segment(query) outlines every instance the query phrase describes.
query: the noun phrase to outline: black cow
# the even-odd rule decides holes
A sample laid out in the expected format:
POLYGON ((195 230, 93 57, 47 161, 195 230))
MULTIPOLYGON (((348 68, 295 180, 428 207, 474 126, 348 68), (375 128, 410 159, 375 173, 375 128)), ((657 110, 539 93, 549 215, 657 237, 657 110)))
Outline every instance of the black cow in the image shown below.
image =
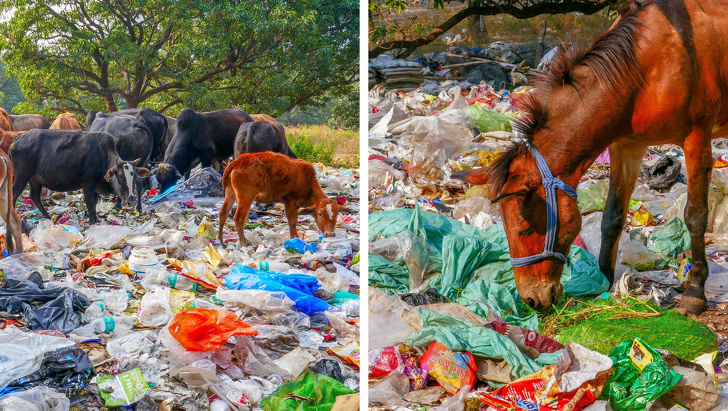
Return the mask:
POLYGON ((167 130, 165 138, 162 145, 164 149, 162 154, 166 153, 166 150, 175 134, 177 129, 177 119, 166 115, 164 115, 167 121, 167 130))
POLYGON ((28 131, 34 129, 49 129, 51 123, 44 116, 39 114, 35 114, 13 115, 9 115, 15 131, 28 131))
POLYGON ((109 133, 114 139, 117 152, 122 160, 131 161, 131 160, 140 159, 140 164, 146 166, 151 156, 153 149, 153 139, 152 134, 147 126, 133 117, 128 115, 120 115, 108 116, 103 113, 96 113, 95 118, 90 127, 87 122, 86 131, 93 131, 97 132, 102 131, 109 133))
POLYGON ((105 195, 114 194, 128 207, 139 197, 138 178, 146 178, 151 176, 151 172, 145 168, 137 168, 138 161, 123 161, 116 151, 113 136, 104 132, 85 132, 73 130, 45 130, 37 129, 28 132, 18 137, 10 147, 10 155, 13 160, 14 179, 13 188, 13 205, 28 182, 30 186, 30 197, 43 216, 51 219, 41 202, 41 188, 46 187, 57 192, 67 192, 82 189, 89 214, 89 221, 92 225, 97 222, 96 205, 100 194, 105 195))
MULTIPOLYGON (((107 117, 111 117, 124 115, 131 116, 143 124, 147 126, 151 133, 153 142, 152 151, 150 158, 153 161, 162 161, 165 152, 168 144, 167 136, 168 132, 168 125, 166 116, 151 109, 127 109, 114 112, 107 114, 103 114, 107 117)), ((92 125, 101 113, 97 111, 91 110, 87 116, 85 131, 92 131, 92 125)))
POLYGON ((205 113, 196 113, 190 108, 181 111, 177 119, 177 130, 165 154, 164 162, 159 165, 156 172, 156 176, 162 192, 173 186, 182 175, 188 173, 198 160, 204 167, 210 167, 213 161, 224 161, 234 154, 234 143, 239 128, 242 123, 254 121, 244 110, 222 110, 205 113))
MULTIPOLYGON (((236 137, 234 148, 234 156, 235 158, 244 153, 252 153, 270 151, 286 155, 292 158, 298 158, 289 146, 285 137, 281 137, 280 131, 274 125, 267 123, 253 122, 251 123, 245 123, 241 124, 236 137)), ((281 129, 283 127, 278 125, 281 129)))

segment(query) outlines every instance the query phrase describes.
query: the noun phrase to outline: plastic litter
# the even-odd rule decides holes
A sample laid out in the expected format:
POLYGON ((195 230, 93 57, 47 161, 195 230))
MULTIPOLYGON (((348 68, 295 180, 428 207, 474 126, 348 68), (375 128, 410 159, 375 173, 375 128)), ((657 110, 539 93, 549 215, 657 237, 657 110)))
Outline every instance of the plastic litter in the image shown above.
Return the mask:
POLYGON ((194 308, 179 313, 169 322, 169 332, 184 348, 190 351, 205 351, 220 348, 232 335, 257 335, 257 331, 253 327, 242 321, 234 314, 228 311, 200 308, 194 308))
POLYGON ((150 391, 149 385, 143 376, 140 369, 136 369, 119 374, 96 378, 100 395, 104 399, 106 407, 117 407, 122 406, 127 407, 136 403, 145 397, 150 391))

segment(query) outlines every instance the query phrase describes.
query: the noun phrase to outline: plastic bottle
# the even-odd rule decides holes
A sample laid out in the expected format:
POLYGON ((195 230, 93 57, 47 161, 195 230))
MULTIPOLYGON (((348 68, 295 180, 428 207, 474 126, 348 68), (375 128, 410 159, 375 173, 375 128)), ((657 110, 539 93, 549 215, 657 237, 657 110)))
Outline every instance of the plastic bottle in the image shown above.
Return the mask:
POLYGON ((191 291, 196 291, 198 284, 186 277, 176 274, 169 274, 167 278, 167 282, 171 288, 179 290, 191 291))
POLYGON ((289 264, 282 262, 274 261, 270 262, 264 261, 260 261, 252 263, 247 265, 253 268, 264 271, 272 271, 282 273, 288 272, 292 268, 289 264))
POLYGON ((128 259, 129 263, 129 269, 137 275, 142 276, 146 274, 149 269, 159 264, 155 252, 151 247, 145 246, 139 246, 132 249, 131 254, 128 259))
POLYGON ((102 301, 98 301, 91 304, 85 311, 82 316, 82 322, 90 322, 96 319, 103 317, 105 311, 105 307, 102 301))
POLYGON ((352 254, 352 249, 351 244, 348 239, 342 238, 324 238, 321 242, 319 246, 318 251, 322 252, 331 256, 337 259, 343 260, 348 256, 352 254))
POLYGON ((126 334, 132 329, 136 321, 135 316, 117 316, 113 317, 104 317, 95 319, 90 323, 73 331, 72 333, 80 337, 92 337, 100 333, 107 333, 126 334))

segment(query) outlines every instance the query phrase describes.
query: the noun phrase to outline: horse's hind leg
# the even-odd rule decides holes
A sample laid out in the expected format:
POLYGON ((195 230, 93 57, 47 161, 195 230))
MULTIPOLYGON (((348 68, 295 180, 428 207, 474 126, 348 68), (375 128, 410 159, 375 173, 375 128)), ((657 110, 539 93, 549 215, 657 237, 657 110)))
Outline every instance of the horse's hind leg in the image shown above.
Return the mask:
POLYGON ((619 241, 625 222, 629 202, 639 171, 642 159, 646 151, 646 147, 627 147, 614 142, 609 148, 611 161, 610 172, 610 185, 601 224, 602 238, 599 260, 600 269, 611 285, 614 281, 615 267, 617 258, 619 241))
POLYGON ((692 255, 693 262, 690 270, 691 284, 683 295, 679 306, 696 315, 704 311, 706 304, 706 298, 704 292, 704 287, 709 272, 705 252, 704 237, 708 221, 708 202, 709 184, 712 168, 711 125, 707 127, 694 128, 684 143, 684 148, 688 177, 687 202, 685 212, 685 222, 690 234, 692 255))

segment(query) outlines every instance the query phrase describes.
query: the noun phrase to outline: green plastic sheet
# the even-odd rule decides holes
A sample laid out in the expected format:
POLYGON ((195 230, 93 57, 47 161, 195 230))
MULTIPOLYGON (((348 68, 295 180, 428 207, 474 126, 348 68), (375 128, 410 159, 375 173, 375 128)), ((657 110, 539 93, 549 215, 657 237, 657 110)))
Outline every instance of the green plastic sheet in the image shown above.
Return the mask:
POLYGON ((309 370, 293 381, 282 385, 268 397, 262 400, 259 407, 266 411, 329 411, 333 406, 337 396, 351 394, 357 392, 350 389, 340 382, 326 375, 314 373, 309 370), (290 394, 294 394, 297 398, 286 398, 290 394))
MULTIPOLYGON (((535 330, 538 323, 537 317, 522 301, 516 289, 505 232, 501 223, 481 229, 439 214, 416 209, 399 209, 380 212, 370 215, 370 241, 383 237, 390 237, 408 230, 426 241, 430 246, 430 259, 442 262, 442 272, 431 277, 428 285, 452 301, 459 302, 484 317, 488 307, 501 317, 512 324, 535 330)), ((599 270, 598 263, 594 256, 580 247, 573 245, 570 254, 571 266, 565 266, 561 281, 567 294, 578 296, 590 294, 599 294, 609 289, 609 283, 599 270)), ((374 258, 370 257, 370 285, 382 288, 385 292, 394 293, 407 284, 408 272, 386 264, 387 260, 382 257, 374 258)))
POLYGON ((422 331, 413 333, 405 342, 408 346, 423 347, 434 341, 444 344, 450 350, 461 352, 469 352, 474 355, 488 358, 505 360, 509 365, 509 369, 512 375, 519 378, 540 370, 543 366, 555 363, 557 356, 549 355, 541 361, 533 360, 522 353, 513 341, 489 328, 474 325, 467 321, 439 312, 418 308, 419 316, 422 331))
POLYGON ((510 123, 515 118, 512 116, 499 113, 485 108, 477 104, 473 104, 468 107, 470 112, 472 122, 473 122, 480 132, 503 131, 511 131, 512 129, 510 123))
POLYGON ((620 344, 611 351, 609 356, 613 361, 612 372, 605 386, 605 391, 609 397, 610 404, 615 411, 640 411, 645 410, 648 403, 659 398, 679 382, 682 376, 670 368, 656 351, 645 342, 638 338, 641 344, 654 359, 654 361, 645 366, 643 370, 637 367, 630 357, 630 353, 634 340, 629 340, 620 344))
POLYGON ((674 217, 661 229, 654 234, 651 238, 647 248, 651 251, 657 254, 667 261, 669 266, 675 270, 678 268, 677 259, 677 255, 690 249, 690 236, 684 221, 678 217, 674 217))
POLYGON ((381 256, 374 254, 369 254, 369 285, 380 288, 384 291, 390 294, 409 292, 409 275, 406 268, 388 260, 381 256))

